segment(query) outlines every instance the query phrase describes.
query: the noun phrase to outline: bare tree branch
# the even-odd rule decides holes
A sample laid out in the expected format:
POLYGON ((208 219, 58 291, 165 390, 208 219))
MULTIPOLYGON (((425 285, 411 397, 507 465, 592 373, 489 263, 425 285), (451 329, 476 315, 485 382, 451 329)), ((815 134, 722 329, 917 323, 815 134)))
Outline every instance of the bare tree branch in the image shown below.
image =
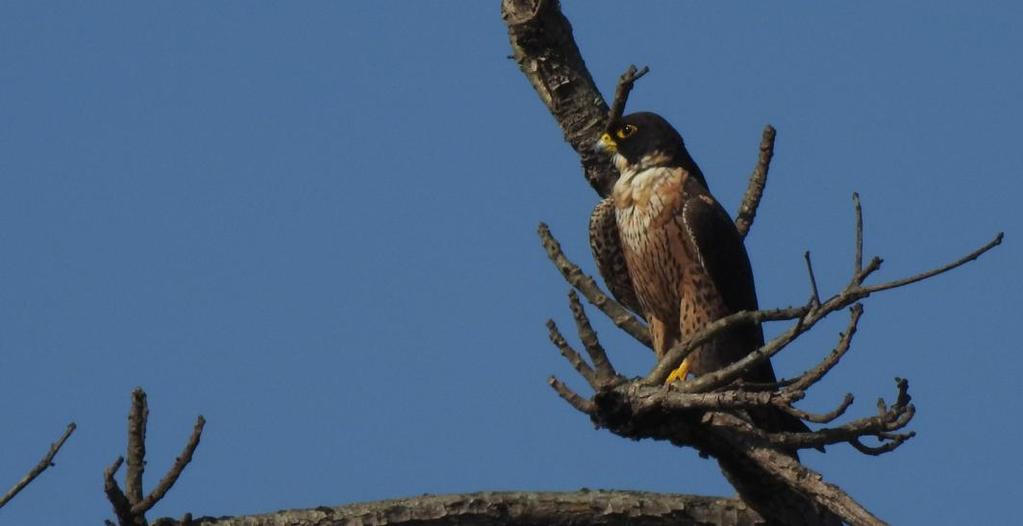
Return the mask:
POLYGON ((827 413, 819 414, 806 412, 789 405, 778 407, 788 413, 807 422, 820 423, 828 423, 836 419, 844 414, 854 401, 854 396, 850 393, 846 393, 841 403, 833 410, 827 413))
POLYGON ((1004 237, 1004 233, 1000 232, 988 243, 967 255, 955 261, 941 267, 924 272, 902 279, 887 282, 875 285, 863 287, 863 291, 868 295, 872 293, 897 288, 921 281, 954 269, 976 259, 983 254, 995 247, 1001 244, 1004 237))
POLYGON ((859 193, 854 192, 853 197, 855 217, 855 244, 854 267, 854 276, 860 276, 863 271, 863 227, 862 210, 859 193))
POLYGON ((144 499, 132 506, 132 514, 144 514, 163 498, 175 483, 192 459, 194 453, 200 441, 202 431, 205 425, 205 418, 201 414, 197 419, 192 433, 181 454, 167 473, 150 494, 144 499))
POLYGON ((630 65, 624 73, 620 76, 613 101, 608 116, 608 120, 605 131, 610 132, 612 127, 616 125, 623 115, 626 104, 630 93, 634 86, 635 82, 649 72, 649 68, 645 66, 641 69, 637 70, 636 65, 630 65))
POLYGON ((541 223, 538 228, 538 232, 547 255, 568 283, 586 297, 588 301, 602 311, 613 323, 635 339, 647 347, 652 348, 649 332, 644 324, 625 308, 601 290, 595 280, 584 272, 564 255, 559 242, 554 238, 546 224, 541 223))
POLYGON ((592 387, 596 388, 599 383, 595 371, 583 360, 581 356, 566 340, 553 320, 548 320, 546 326, 547 326, 550 340, 573 367, 587 382, 592 387))
POLYGON ((425 495, 420 497, 301 510, 287 510, 269 514, 240 517, 197 517, 191 523, 196 526, 344 526, 354 524, 436 526, 479 525, 534 525, 557 526, 601 525, 612 526, 757 526, 767 524, 741 500, 698 496, 624 491, 582 490, 577 492, 489 492, 441 496, 425 495))
POLYGON ((575 291, 569 291, 570 309, 576 322, 578 335, 589 355, 601 382, 611 381, 619 376, 609 361, 605 351, 599 341, 596 333, 593 329, 575 291))
POLYGON ((125 495, 133 505, 143 499, 143 477, 145 466, 145 438, 149 411, 145 392, 139 386, 132 391, 132 402, 128 420, 128 443, 126 455, 125 495))
MULTIPOLYGON (((104 490, 108 500, 112 505, 115 513, 121 526, 133 525, 135 522, 133 514, 131 512, 131 504, 116 482, 115 475, 125 460, 123 457, 118 457, 114 462, 104 470, 104 490)), ((109 521, 104 521, 108 524, 113 524, 109 521)))
POLYGON ((53 460, 59 451, 70 436, 76 430, 76 424, 73 422, 68 424, 67 428, 61 437, 55 442, 51 444, 49 449, 42 459, 11 488, 0 499, 0 508, 2 508, 44 471, 48 468, 53 465, 53 460))
POLYGON ((845 332, 840 334, 840 339, 834 350, 814 368, 803 373, 793 382, 787 386, 787 390, 798 391, 805 391, 826 375, 840 360, 849 349, 863 311, 862 304, 856 303, 850 309, 850 321, 845 332))
MULTIPOLYGON (((685 383, 685 389, 690 392, 704 392, 719 388, 738 379, 753 367, 779 352, 801 334, 809 330, 818 322, 831 313, 840 310, 877 292, 901 287, 949 271, 977 258, 1001 243, 1003 236, 1001 232, 995 239, 964 257, 942 267, 907 278, 871 286, 861 286, 862 278, 879 268, 881 259, 876 258, 840 292, 815 307, 813 300, 803 307, 807 311, 791 328, 742 359, 728 366, 685 383)), ((705 329, 719 331, 726 330, 741 323, 749 323, 752 318, 757 322, 766 321, 765 316, 755 314, 778 311, 757 311, 753 313, 738 313, 719 320, 705 329)), ((664 370, 671 371, 683 360, 672 349, 662 359, 648 377, 648 381, 657 379, 664 370)), ((692 340, 704 336, 704 331, 700 331, 692 340)), ((686 342, 682 342, 681 347, 691 346, 686 342)))
POLYGON ((565 400, 577 410, 585 414, 592 414, 596 409, 596 405, 591 401, 581 396, 555 377, 551 376, 548 380, 549 385, 557 392, 559 396, 565 400))
POLYGON ((161 500, 177 480, 190 462, 199 443, 206 420, 200 415, 197 420, 192 433, 181 454, 167 473, 148 496, 143 497, 135 493, 142 488, 142 474, 145 461, 145 435, 149 411, 146 394, 139 386, 132 391, 132 403, 129 416, 127 457, 128 463, 125 486, 132 491, 121 491, 115 478, 116 473, 125 461, 125 457, 120 457, 104 471, 104 489, 117 517, 120 526, 144 526, 148 524, 145 513, 161 500))
MULTIPOLYGON (((744 456, 737 462, 749 462, 756 468, 767 472, 783 481, 785 485, 799 495, 804 495, 827 508, 844 522, 852 525, 881 526, 886 524, 868 511, 837 486, 826 482, 821 475, 799 463, 796 459, 771 446, 765 445, 758 439, 748 423, 733 415, 722 413, 713 413, 704 419, 715 429, 717 436, 730 444, 734 450, 745 452, 744 456)), ((814 524, 801 515, 789 516, 783 515, 789 510, 783 508, 771 510, 786 518, 786 523, 814 524)), ((776 505, 772 502, 766 502, 770 506, 776 505)), ((752 467, 746 466, 747 471, 752 467)))
POLYGON ((760 145, 758 160, 749 180, 748 186, 736 216, 735 224, 741 238, 745 238, 754 222, 758 207, 763 195, 767 180, 770 164, 773 157, 776 131, 769 123, 764 128, 760 145))
POLYGON ((812 295, 811 300, 811 304, 815 306, 820 305, 820 298, 817 284, 809 251, 804 251, 804 259, 806 264, 810 282, 812 295))
POLYGON ((756 324, 768 321, 779 321, 795 319, 799 319, 807 315, 810 310, 810 306, 784 308, 754 311, 741 311, 715 321, 705 327, 692 336, 673 347, 661 358, 656 366, 648 375, 645 380, 648 384, 660 384, 664 383, 672 371, 678 368, 682 361, 695 349, 723 332, 744 324, 756 324))
POLYGON ((587 181, 602 198, 608 196, 618 175, 607 156, 594 151, 593 147, 606 127, 608 107, 585 65, 573 37, 570 23, 561 12, 560 3, 555 0, 502 0, 501 13, 507 28, 514 59, 563 131, 565 139, 580 157, 587 181))

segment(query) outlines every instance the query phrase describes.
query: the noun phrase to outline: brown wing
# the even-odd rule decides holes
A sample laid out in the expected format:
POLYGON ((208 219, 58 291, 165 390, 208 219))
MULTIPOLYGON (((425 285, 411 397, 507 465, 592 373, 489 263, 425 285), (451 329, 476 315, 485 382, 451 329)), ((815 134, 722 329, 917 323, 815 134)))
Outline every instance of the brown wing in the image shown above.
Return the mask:
POLYGON ((642 311, 639 305, 633 285, 622 250, 621 241, 615 215, 615 206, 613 197, 608 197, 596 205, 590 217, 589 228, 590 247, 598 269, 608 288, 617 301, 630 310, 642 316, 642 311))
MULTIPOLYGON (((683 216, 691 244, 705 271, 711 278, 720 295, 730 311, 755 310, 758 306, 753 275, 747 252, 730 216, 723 208, 703 191, 687 200, 683 209, 683 216)), ((719 339, 714 351, 723 354, 722 361, 727 362, 738 360, 764 343, 762 329, 758 326, 743 326, 719 339)), ((801 420, 781 411, 765 408, 750 411, 756 425, 768 431, 782 430, 786 431, 803 432, 809 430, 801 420)), ((774 382, 776 378, 770 361, 765 361, 748 373, 744 380, 754 382, 774 382)))
MULTIPOLYGON (((698 257, 701 266, 710 278, 729 313, 758 308, 753 274, 746 250, 730 216, 718 203, 705 192, 699 192, 686 200, 683 209, 683 218, 694 254, 698 257)), ((717 351, 728 355, 719 357, 718 362, 729 363, 739 359, 763 344, 762 330, 757 326, 737 327, 730 335, 731 345, 717 351)), ((765 362, 748 375, 747 380, 757 382, 773 382, 775 377, 769 362, 765 362)))

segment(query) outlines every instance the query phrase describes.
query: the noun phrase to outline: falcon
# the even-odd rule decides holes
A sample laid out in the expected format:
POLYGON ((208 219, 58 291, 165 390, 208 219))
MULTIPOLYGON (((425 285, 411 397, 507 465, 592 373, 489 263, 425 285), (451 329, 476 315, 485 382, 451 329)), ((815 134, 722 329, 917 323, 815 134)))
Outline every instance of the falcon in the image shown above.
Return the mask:
MULTIPOLYGON (((590 243, 599 271, 614 296, 626 307, 646 318, 658 360, 673 346, 717 319, 742 310, 756 310, 758 306, 752 270, 743 242, 731 218, 709 191, 705 177, 688 152, 679 133, 663 118, 653 113, 634 113, 618 119, 600 139, 597 148, 610 154, 620 174, 611 195, 596 206, 590 220, 590 243)), ((735 327, 696 349, 670 376, 667 382, 684 381, 689 373, 698 376, 731 364, 764 344, 763 333, 758 324, 735 327)), ((782 414, 752 415, 758 426, 771 430, 806 430, 798 419, 782 414)), ((745 382, 773 382, 777 380, 770 362, 766 360, 743 376, 745 382)))

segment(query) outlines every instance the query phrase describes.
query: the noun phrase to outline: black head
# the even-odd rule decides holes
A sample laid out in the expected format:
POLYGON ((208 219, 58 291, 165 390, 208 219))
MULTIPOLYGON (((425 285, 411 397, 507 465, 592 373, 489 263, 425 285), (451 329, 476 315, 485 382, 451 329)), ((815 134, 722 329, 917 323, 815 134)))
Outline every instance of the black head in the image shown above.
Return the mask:
POLYGON ((638 165, 647 167, 658 166, 681 166, 694 173, 699 171, 686 149, 681 135, 663 118, 655 113, 639 112, 624 116, 601 137, 598 148, 622 156, 615 164, 624 164, 625 168, 638 165))

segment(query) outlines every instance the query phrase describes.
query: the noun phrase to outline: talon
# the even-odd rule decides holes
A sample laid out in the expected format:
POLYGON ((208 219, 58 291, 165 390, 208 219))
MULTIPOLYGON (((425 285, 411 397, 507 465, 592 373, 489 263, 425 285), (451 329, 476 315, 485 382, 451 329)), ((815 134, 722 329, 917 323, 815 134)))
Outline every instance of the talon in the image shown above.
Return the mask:
POLYGON ((689 371, 690 365, 687 357, 677 369, 671 372, 667 379, 665 383, 670 384, 676 381, 685 381, 689 371))

